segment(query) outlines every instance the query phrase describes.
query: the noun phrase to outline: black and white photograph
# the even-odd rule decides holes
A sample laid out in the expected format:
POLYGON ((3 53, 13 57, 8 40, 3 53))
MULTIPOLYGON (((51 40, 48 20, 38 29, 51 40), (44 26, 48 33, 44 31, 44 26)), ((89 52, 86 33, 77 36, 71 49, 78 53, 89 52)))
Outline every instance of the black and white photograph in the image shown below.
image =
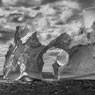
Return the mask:
POLYGON ((95 95, 95 0, 0 0, 0 95, 95 95))

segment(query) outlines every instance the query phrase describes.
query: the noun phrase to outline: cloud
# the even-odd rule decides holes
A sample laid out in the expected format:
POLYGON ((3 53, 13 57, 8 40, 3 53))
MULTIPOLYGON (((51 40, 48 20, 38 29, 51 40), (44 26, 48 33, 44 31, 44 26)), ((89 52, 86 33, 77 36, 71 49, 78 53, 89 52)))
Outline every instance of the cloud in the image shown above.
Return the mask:
POLYGON ((70 8, 79 9, 80 9, 80 6, 78 2, 74 0, 63 0, 59 2, 56 2, 56 5, 65 6, 70 8))

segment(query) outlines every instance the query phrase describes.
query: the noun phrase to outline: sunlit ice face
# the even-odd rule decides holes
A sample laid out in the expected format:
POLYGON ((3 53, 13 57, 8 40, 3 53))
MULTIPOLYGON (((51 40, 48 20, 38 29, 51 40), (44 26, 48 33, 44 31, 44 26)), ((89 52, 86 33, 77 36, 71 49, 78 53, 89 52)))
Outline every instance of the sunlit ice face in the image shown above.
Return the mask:
POLYGON ((95 7, 89 7, 91 8, 87 8, 83 10, 83 14, 84 24, 86 28, 91 28, 91 27, 93 23, 94 21, 95 23, 95 7))

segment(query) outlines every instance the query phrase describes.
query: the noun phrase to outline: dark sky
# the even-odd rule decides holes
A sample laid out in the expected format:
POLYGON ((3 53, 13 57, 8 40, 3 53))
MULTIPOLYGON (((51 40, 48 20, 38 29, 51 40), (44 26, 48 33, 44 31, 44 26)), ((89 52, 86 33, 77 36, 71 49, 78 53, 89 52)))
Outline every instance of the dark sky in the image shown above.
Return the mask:
MULTIPOLYGON (((95 0, 71 0, 74 1, 78 1, 80 5, 84 8, 93 7, 94 6, 95 8, 95 0)), ((43 3, 53 2, 56 1, 60 1, 58 0, 43 0, 43 3)))
POLYGON ((80 3, 83 8, 91 7, 95 7, 95 0, 74 0, 77 1, 80 3))

